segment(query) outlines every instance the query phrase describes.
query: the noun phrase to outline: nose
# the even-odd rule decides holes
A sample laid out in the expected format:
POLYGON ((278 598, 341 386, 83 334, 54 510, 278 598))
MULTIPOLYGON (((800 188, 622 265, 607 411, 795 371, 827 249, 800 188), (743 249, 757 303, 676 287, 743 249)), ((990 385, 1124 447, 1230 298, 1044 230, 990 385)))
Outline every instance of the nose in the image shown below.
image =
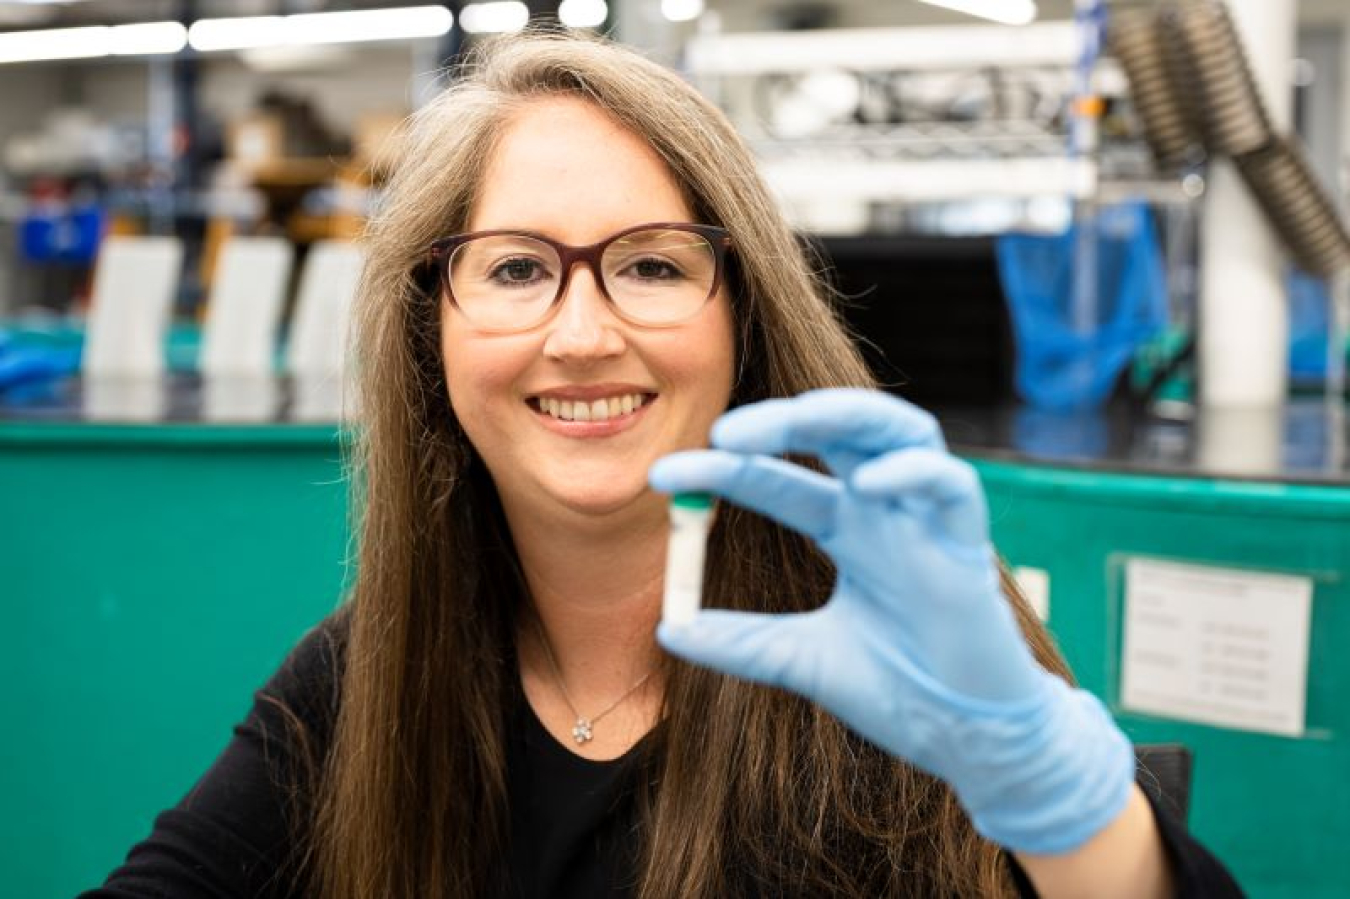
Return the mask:
POLYGON ((578 265, 572 273, 556 314, 547 325, 548 331, 543 350, 549 358, 577 365, 585 365, 622 354, 626 344, 621 330, 621 323, 607 302, 592 271, 584 265, 578 265))

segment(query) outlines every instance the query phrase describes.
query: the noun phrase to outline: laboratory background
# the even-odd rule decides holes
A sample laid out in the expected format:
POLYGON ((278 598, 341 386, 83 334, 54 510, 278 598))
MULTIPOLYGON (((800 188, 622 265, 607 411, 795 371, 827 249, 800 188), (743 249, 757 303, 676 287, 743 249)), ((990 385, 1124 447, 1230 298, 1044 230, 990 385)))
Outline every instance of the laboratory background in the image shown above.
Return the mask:
POLYGON ((352 576, 344 447, 361 415, 345 392, 345 337, 363 258, 360 236, 388 172, 381 148, 401 120, 435 95, 476 40, 536 23, 603 32, 677 69, 724 110, 751 145, 781 206, 829 272, 839 309, 886 389, 935 413, 953 450, 976 467, 988 495, 995 541, 1085 688, 1102 697, 1187 825, 1258 899, 1327 899, 1350 895, 1350 470, 1346 445, 1346 329, 1350 319, 1350 4, 1342 0, 541 0, 396 6, 398 0, 0 0, 0 714, 5 734, 0 780, 0 880, 9 896, 56 899, 98 882, 220 751, 256 690, 305 631, 335 608, 352 576))

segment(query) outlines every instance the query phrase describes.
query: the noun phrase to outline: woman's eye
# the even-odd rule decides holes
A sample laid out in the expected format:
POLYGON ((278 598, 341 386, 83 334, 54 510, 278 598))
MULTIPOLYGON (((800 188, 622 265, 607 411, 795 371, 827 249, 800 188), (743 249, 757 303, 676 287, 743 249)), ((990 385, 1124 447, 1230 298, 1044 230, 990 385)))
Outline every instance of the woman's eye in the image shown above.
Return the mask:
POLYGON ((672 280, 681 278, 683 274, 679 268, 667 260, 655 258, 647 258, 633 261, 627 268, 631 275, 642 280, 672 280))
POLYGON ((509 286, 531 284, 540 279, 544 275, 543 268, 537 260, 525 258, 512 258, 498 263, 490 271, 490 279, 496 283, 509 286))

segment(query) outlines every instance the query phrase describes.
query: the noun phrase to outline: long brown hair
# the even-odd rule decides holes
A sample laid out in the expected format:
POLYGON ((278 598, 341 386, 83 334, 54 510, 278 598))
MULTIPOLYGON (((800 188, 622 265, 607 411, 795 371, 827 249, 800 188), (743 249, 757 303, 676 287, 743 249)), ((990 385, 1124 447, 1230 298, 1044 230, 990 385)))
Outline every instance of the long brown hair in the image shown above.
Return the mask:
MULTIPOLYGON (((479 49, 445 92, 411 119, 400 138, 386 201, 368 228, 369 259, 358 307, 359 442, 355 454, 359 544, 338 716, 317 785, 309 867, 321 894, 335 899, 476 897, 493 893, 508 834, 503 746, 504 715, 515 677, 514 622, 525 589, 493 484, 447 402, 439 345, 440 298, 424 274, 424 250, 433 240, 465 227, 487 159, 511 117, 535 98, 560 94, 585 98, 648 142, 665 161, 699 220, 729 228, 736 246, 731 300, 738 333, 738 370, 733 405, 828 386, 871 386, 872 379, 825 297, 814 266, 780 216, 745 146, 719 111, 673 73, 632 52, 597 39, 534 33, 493 40, 479 49)), ((645 745, 637 893, 642 898, 735 896, 745 888, 794 895, 1007 895, 1011 888, 998 848, 978 837, 946 786, 856 738, 828 714, 799 698, 668 660, 662 722, 645 745)), ((719 517, 711 541, 706 603, 768 612, 807 610, 823 603, 832 586, 833 569, 811 543, 756 516, 732 509, 719 517)), ((1064 670, 1043 630, 1009 588, 1037 656, 1048 668, 1064 670)))

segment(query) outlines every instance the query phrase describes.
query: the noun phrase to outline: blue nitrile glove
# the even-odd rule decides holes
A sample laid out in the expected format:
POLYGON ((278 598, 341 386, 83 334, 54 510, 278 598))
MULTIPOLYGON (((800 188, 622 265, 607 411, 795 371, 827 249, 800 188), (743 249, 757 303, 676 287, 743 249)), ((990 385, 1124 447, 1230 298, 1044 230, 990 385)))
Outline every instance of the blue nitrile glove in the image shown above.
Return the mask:
POLYGON ((723 672, 788 689, 816 701, 865 738, 949 783, 982 835, 1010 849, 1036 853, 1064 852, 1080 846, 1123 811, 1134 776, 1133 749, 1097 699, 1043 670, 1033 658, 1001 589, 980 483, 972 468, 948 455, 933 417, 887 394, 862 390, 824 390, 744 407, 725 414, 712 429, 713 450, 678 453, 658 461, 650 473, 652 486, 666 492, 710 491, 812 537, 838 568, 837 583, 828 604, 810 613, 771 615, 705 609, 685 627, 660 626, 658 639, 672 653, 723 672), (816 456, 833 472, 830 478, 775 457, 782 452, 816 456))

